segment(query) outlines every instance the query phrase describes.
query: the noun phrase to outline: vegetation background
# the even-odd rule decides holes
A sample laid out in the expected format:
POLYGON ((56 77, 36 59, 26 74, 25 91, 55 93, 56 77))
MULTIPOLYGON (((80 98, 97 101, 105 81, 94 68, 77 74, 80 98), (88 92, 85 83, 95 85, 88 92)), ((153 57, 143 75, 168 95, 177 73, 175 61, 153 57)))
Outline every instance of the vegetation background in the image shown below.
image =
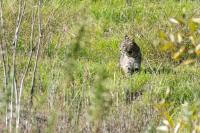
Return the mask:
MULTIPOLYGON (((194 17, 200 18, 200 9, 198 0, 41 0, 0 0, 0 18, 1 22, 0 31, 1 54, 0 67, 0 132, 61 132, 110 132, 117 133, 137 132, 169 132, 180 133, 200 132, 200 113, 199 109, 200 89, 200 72, 198 56, 193 64, 189 65, 181 65, 181 60, 175 61, 170 58, 170 52, 164 53, 160 50, 165 47, 160 48, 163 37, 178 27, 170 26, 169 18, 179 18, 177 19, 170 19, 175 23, 180 20, 183 14, 187 16, 186 19, 194 17), (128 77, 123 74, 118 65, 119 57, 119 46, 126 33, 137 42, 142 51, 143 57, 142 68, 141 72, 128 77)), ((195 44, 198 44, 199 34, 199 25, 190 24, 195 34, 195 44)), ((182 28, 187 30, 187 24, 182 28)), ((186 44, 192 44, 192 40, 186 44)))

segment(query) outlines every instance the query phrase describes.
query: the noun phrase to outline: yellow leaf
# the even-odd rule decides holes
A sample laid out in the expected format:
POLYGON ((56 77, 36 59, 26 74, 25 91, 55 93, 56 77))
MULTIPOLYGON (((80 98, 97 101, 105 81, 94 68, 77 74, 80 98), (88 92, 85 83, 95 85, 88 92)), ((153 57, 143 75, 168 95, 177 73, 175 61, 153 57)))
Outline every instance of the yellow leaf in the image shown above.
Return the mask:
POLYGON ((199 56, 200 56, 200 44, 198 44, 195 49, 195 53, 199 56))
POLYGON ((179 21, 174 18, 170 18, 169 21, 174 24, 180 24, 179 21))
POLYGON ((177 35, 178 43, 181 43, 182 41, 182 37, 181 33, 178 33, 177 35))
POLYGON ((190 54, 194 54, 195 51, 193 49, 189 49, 188 52, 190 54))
POLYGON ((167 35, 162 31, 160 31, 160 38, 164 40, 167 40, 167 35))
POLYGON ((172 59, 177 60, 179 59, 184 52, 185 51, 185 47, 181 47, 178 51, 179 52, 174 53, 172 57, 172 59))
POLYGON ((167 42, 161 46, 161 50, 164 51, 172 50, 174 47, 173 43, 169 42, 167 42))
POLYGON ((192 18, 192 21, 196 23, 200 24, 200 18, 192 18))
POLYGON ((170 32, 169 37, 171 41, 171 42, 175 42, 175 38, 173 34, 171 33, 170 32))
POLYGON ((188 59, 186 60, 180 64, 184 65, 188 65, 193 63, 197 60, 193 59, 188 59))
POLYGON ((197 26, 193 21, 189 21, 188 25, 189 27, 190 32, 195 32, 197 30, 197 26))
POLYGON ((195 40, 193 36, 190 36, 189 38, 191 41, 194 46, 195 44, 195 40))

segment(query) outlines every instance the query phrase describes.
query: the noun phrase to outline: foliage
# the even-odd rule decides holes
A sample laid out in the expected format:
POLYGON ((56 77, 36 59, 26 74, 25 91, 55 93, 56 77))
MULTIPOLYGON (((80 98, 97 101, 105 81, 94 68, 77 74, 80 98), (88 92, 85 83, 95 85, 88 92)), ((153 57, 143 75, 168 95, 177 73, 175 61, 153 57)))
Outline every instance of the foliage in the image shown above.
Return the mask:
POLYGON ((181 132, 199 132, 200 130, 200 119, 199 102, 195 102, 190 104, 188 103, 184 103, 181 107, 180 113, 175 120, 169 115, 165 114, 165 119, 163 119, 161 126, 157 127, 157 130, 161 132, 172 132, 176 133, 181 132))
POLYGON ((189 64, 193 63, 199 58, 200 52, 200 36, 199 26, 200 28, 200 18, 196 17, 188 17, 186 14, 185 8, 184 10, 183 8, 183 13, 181 17, 174 18, 170 18, 169 21, 170 22, 165 30, 167 32, 160 31, 160 36, 161 50, 168 52, 171 54, 171 58, 175 61, 178 61, 185 60, 180 63, 184 64, 189 64))

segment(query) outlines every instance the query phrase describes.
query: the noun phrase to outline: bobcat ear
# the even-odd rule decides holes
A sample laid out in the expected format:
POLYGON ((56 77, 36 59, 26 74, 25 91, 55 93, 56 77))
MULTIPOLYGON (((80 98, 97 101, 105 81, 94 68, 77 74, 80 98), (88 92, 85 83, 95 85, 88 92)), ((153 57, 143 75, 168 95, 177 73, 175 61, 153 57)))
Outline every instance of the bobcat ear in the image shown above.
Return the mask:
POLYGON ((125 39, 129 39, 128 35, 126 33, 125 38, 125 39))

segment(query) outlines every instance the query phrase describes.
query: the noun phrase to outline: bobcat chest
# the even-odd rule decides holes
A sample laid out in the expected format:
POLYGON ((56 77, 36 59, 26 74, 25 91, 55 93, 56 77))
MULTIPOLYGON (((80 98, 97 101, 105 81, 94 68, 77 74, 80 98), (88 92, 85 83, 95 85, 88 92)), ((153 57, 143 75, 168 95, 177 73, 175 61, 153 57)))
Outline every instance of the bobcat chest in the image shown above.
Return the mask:
POLYGON ((120 66, 123 70, 125 73, 129 73, 132 74, 134 72, 135 60, 136 62, 135 58, 129 57, 127 55, 123 54, 122 56, 121 54, 120 61, 120 66))

